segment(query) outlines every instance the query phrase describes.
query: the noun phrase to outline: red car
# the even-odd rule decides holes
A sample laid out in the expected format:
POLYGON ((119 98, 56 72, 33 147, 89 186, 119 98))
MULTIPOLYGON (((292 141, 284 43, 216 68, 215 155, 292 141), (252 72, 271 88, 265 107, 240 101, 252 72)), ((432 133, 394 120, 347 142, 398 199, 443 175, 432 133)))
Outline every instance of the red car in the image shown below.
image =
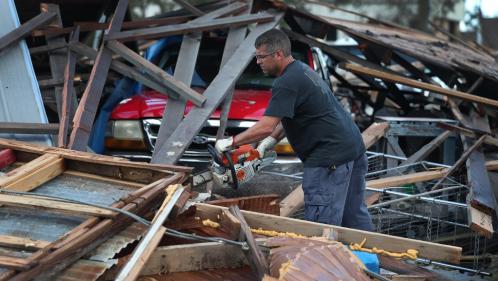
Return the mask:
MULTIPOLYGON (((113 111, 107 126, 105 145, 106 154, 124 157, 134 160, 148 161, 152 154, 164 109, 167 105, 168 97, 153 90, 144 90, 128 99, 123 100, 113 111)), ((267 106, 271 96, 271 86, 274 79, 264 75, 254 59, 249 65, 236 83, 234 95, 229 114, 226 135, 230 136, 238 133, 250 127, 261 118, 267 106)), ((191 87, 199 92, 203 92, 216 75, 219 68, 225 39, 217 38, 206 38, 202 40, 191 87)), ((196 166, 196 163, 205 163, 211 159, 206 148, 208 143, 214 143, 219 123, 220 109, 214 112, 199 135, 194 138, 192 144, 180 160, 181 164, 196 166)), ((293 56, 297 59, 304 61, 321 74, 324 79, 329 79, 325 60, 320 50, 298 42, 292 42, 293 56)), ((169 45, 161 55, 159 65, 169 73, 173 73, 181 42, 169 45)), ((275 147, 279 155, 293 156, 293 150, 285 139, 275 147)), ((192 108, 193 104, 187 104, 185 115, 192 108)))

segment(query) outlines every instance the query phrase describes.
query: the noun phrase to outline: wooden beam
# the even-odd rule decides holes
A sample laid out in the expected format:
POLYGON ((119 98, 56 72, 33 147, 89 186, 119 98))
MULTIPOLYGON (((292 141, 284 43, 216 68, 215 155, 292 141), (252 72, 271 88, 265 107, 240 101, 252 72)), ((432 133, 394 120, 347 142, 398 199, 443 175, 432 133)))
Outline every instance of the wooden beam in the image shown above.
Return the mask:
POLYGON ((403 175, 383 178, 372 180, 366 181, 366 186, 370 188, 375 188, 380 189, 390 187, 401 186, 405 184, 408 184, 433 180, 436 179, 443 178, 447 173, 449 169, 440 169, 440 170, 420 172, 403 175))
MULTIPOLYGON (((252 228, 261 228, 267 230, 273 230, 281 232, 291 232, 307 236, 321 236, 324 228, 330 228, 337 232, 338 241, 348 244, 361 242, 366 237, 366 242, 365 247, 370 248, 377 247, 388 251, 399 252, 405 252, 409 249, 415 249, 419 251, 419 256, 428 259, 459 264, 462 248, 412 239, 393 236, 377 233, 318 223, 283 217, 241 210, 241 212, 248 224, 252 228)), ((208 218, 215 219, 217 214, 227 208, 206 204, 196 203, 197 215, 202 219, 208 218)))
POLYGON ((47 209, 63 213, 79 215, 84 215, 100 217, 107 217, 111 218, 116 216, 117 212, 106 209, 90 206, 82 204, 63 202, 58 201, 49 199, 45 199, 33 196, 20 196, 16 195, 0 194, 0 204, 4 205, 13 206, 47 209))
MULTIPOLYGON (((159 81, 155 81, 151 79, 145 75, 137 69, 129 66, 128 65, 117 60, 112 60, 110 68, 113 70, 125 76, 135 80, 154 90, 158 91, 159 93, 168 94, 169 90, 159 81)), ((97 58, 98 52, 92 48, 82 43, 78 42, 68 45, 72 50, 82 56, 85 56, 93 60, 97 58)))
MULTIPOLYGON (((244 40, 247 33, 247 28, 245 25, 240 27, 234 27, 230 28, 227 37, 225 45, 221 63, 222 68, 228 60, 234 53, 237 48, 244 40)), ((216 135, 216 139, 220 139, 224 137, 224 135, 228 122, 228 117, 235 88, 235 84, 225 98, 221 105, 220 120, 220 125, 218 128, 216 135)), ((248 0, 248 10, 244 13, 248 14, 251 13, 252 6, 253 4, 253 0, 248 0)))
POLYGON ((18 270, 22 271, 30 269, 34 264, 34 263, 27 259, 22 258, 18 258, 10 256, 0 256, 0 267, 3 267, 9 269, 18 270))
POLYGON ((35 240, 24 237, 13 236, 7 235, 0 235, 0 246, 15 248, 27 250, 37 250, 45 247, 51 243, 48 241, 39 240, 35 240))
POLYGON ((472 206, 468 206, 467 208, 468 222, 470 229, 479 234, 486 237, 486 238, 491 239, 493 235, 494 231, 493 225, 492 220, 493 222, 492 216, 472 206))
POLYGON ((236 268, 247 265, 247 261, 240 247, 223 243, 213 242, 200 243, 159 247, 155 250, 143 270, 141 275, 166 274, 166 273, 183 272, 227 268, 236 268))
POLYGON ((273 16, 267 13, 261 13, 259 14, 245 15, 219 19, 214 19, 208 22, 202 23, 188 23, 157 27, 124 31, 112 35, 106 36, 106 40, 118 40, 123 42, 128 41, 152 39, 162 38, 163 37, 187 33, 200 32, 245 25, 255 23, 263 23, 273 21, 273 16))
MULTIPOLYGON (((64 78, 64 74, 66 62, 66 58, 64 52, 56 51, 49 53, 49 61, 52 78, 57 80, 64 78)), ((41 3, 40 8, 42 12, 52 12, 56 14, 53 21, 48 25, 53 26, 62 27, 62 21, 60 12, 58 4, 53 4, 41 3)), ((62 96, 63 88, 59 86, 55 86, 54 93, 55 97, 57 106, 59 119, 61 118, 62 100, 62 96)), ((66 42, 65 38, 60 36, 44 36, 48 46, 56 45, 65 44, 66 42)), ((74 97, 73 103, 77 104, 76 97, 74 97)))
POLYGON ((24 165, 17 168, 7 173, 5 177, 0 178, 0 188, 21 191, 29 191, 48 181, 61 174, 64 170, 64 159, 57 155, 49 154, 45 154, 24 165))
POLYGON ((389 125, 388 122, 382 122, 380 123, 374 123, 362 132, 362 138, 366 148, 367 149, 371 147, 374 144, 381 138, 382 138, 389 129, 389 125))
POLYGON ((164 223, 184 189, 180 184, 170 186, 166 189, 167 193, 167 196, 152 223, 152 224, 133 252, 131 258, 120 272, 115 280, 122 281, 133 281, 138 277, 142 269, 147 262, 155 248, 156 248, 166 230, 162 225, 164 223))
MULTIPOLYGON (((88 82, 75 114, 73 121, 73 128, 68 147, 75 150, 85 151, 87 146, 96 113, 102 92, 105 85, 108 72, 112 59, 112 52, 106 48, 104 43, 103 43, 97 56, 88 82)), ((119 31, 128 7, 128 0, 119 0, 113 16, 111 19, 109 27, 105 32, 108 36, 119 31)))
POLYGON ((498 170, 498 160, 491 160, 493 161, 488 161, 485 163, 486 167, 487 170, 490 171, 494 171, 498 170))
POLYGON ((48 23, 53 20, 56 16, 56 14, 52 12, 43 12, 29 20, 17 28, 11 31, 0 38, 0 54, 6 49, 12 45, 18 42, 30 34, 31 31, 39 27, 48 23))
POLYGON ((494 107, 498 107, 498 101, 454 90, 443 88, 438 86, 415 80, 401 76, 388 73, 384 71, 372 69, 358 65, 348 63, 344 64, 339 64, 342 69, 350 71, 356 74, 361 74, 366 75, 387 81, 397 83, 416 88, 425 90, 450 97, 464 100, 494 107))
POLYGON ((194 104, 201 107, 205 102, 206 98, 193 90, 182 82, 175 79, 165 71, 139 55, 118 41, 110 41, 106 43, 108 48, 125 59, 151 76, 157 81, 161 81, 170 91, 179 96, 183 96, 189 100, 194 104))
POLYGON ((472 145, 465 150, 462 154, 461 156, 449 170, 448 168, 446 175, 437 182, 431 189, 431 190, 435 190, 439 188, 442 183, 446 178, 450 176, 462 166, 466 161, 473 151, 482 145, 486 136, 484 135, 483 135, 472 145))
MULTIPOLYGON (((38 36, 55 36, 59 35, 70 34, 78 25, 81 32, 91 32, 95 31, 108 29, 110 23, 103 23, 83 21, 75 21, 74 26, 70 27, 61 28, 55 27, 47 27, 43 29, 38 29, 33 31, 31 35, 35 37, 38 36)), ((193 17, 189 15, 190 16, 179 16, 163 18, 153 18, 135 19, 137 20, 123 22, 122 27, 124 29, 142 28, 147 27, 166 25, 172 24, 176 24, 186 22, 193 17)))
POLYGON ((36 123, 31 123, 9 122, 0 122, 0 133, 5 133, 28 134, 57 134, 59 130, 59 124, 53 123, 44 124, 36 123))
MULTIPOLYGON (((64 72, 64 85, 62 91, 62 98, 60 111, 59 113, 60 123, 57 146, 65 148, 67 145, 67 138, 69 127, 69 120, 71 119, 71 115, 74 110, 73 107, 76 96, 73 83, 76 65, 76 57, 69 47, 67 50, 67 63, 64 72)), ((70 43, 79 42, 79 28, 76 28, 72 34, 71 33, 70 43)))
MULTIPOLYGON (((198 32, 196 33, 186 34, 183 36, 181 45, 177 60, 176 66, 174 73, 174 77, 187 85, 190 85, 194 72, 199 49, 202 37, 202 33, 198 32)), ((171 135, 178 125, 182 120, 184 116, 186 104, 187 100, 181 97, 178 100, 168 100, 168 107, 164 109, 161 121, 162 126, 160 126, 155 145, 155 149, 153 153, 151 163, 157 163, 161 161, 158 157, 162 157, 155 153, 163 146, 165 142, 171 135)), ((201 23, 212 20, 220 16, 247 8, 247 5, 237 2, 236 2, 229 5, 211 12, 191 21, 191 23, 201 23)))
POLYGON ((237 56, 232 56, 210 84, 203 94, 207 99, 205 105, 201 108, 192 108, 188 114, 174 131, 162 147, 156 149, 154 153, 163 157, 157 157, 153 163, 176 163, 186 149, 190 144, 194 136, 198 134, 205 122, 211 115, 228 93, 245 68, 253 58, 254 52, 254 42, 259 35, 275 26, 281 18, 281 13, 273 18, 275 19, 270 23, 260 24, 255 28, 251 32, 237 50, 237 56))
POLYGON ((229 209, 230 213, 240 222, 241 232, 242 241, 246 241, 249 247, 249 251, 248 256, 249 262, 254 272, 257 276, 259 280, 263 278, 265 274, 269 274, 269 267, 264 255, 259 247, 256 242, 252 234, 251 229, 247 223, 241 211, 236 205, 232 205, 229 209))
MULTIPOLYGON (((486 133, 481 131, 470 128, 461 127, 447 123, 439 122, 438 121, 437 126, 444 129, 458 132, 458 133, 466 136, 472 138, 477 139, 481 135, 486 133)), ((490 145, 497 146, 498 148, 498 139, 493 137, 490 135, 486 135, 486 138, 484 139, 484 143, 490 145)))

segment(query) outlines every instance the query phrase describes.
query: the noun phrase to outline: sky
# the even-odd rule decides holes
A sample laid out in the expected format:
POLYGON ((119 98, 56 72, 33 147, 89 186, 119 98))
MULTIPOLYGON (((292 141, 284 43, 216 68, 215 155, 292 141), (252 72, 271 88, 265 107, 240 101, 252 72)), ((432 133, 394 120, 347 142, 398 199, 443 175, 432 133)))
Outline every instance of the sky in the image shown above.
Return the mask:
POLYGON ((498 15, 498 1, 496 0, 466 0, 465 2, 466 10, 470 10, 471 11, 473 10, 475 6, 481 6, 481 10, 483 14, 484 17, 497 17, 498 15))

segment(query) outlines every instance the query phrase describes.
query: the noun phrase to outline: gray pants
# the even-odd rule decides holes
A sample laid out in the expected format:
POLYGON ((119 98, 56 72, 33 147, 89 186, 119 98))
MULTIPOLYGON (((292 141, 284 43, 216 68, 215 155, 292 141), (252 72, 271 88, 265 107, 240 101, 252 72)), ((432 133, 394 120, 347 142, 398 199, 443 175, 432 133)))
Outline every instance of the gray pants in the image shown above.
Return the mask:
POLYGON ((303 183, 303 187, 305 203, 305 219, 310 221, 341 226, 369 231, 373 231, 373 225, 364 200, 365 192, 365 177, 368 167, 367 156, 364 154, 355 160, 338 166, 334 169, 323 167, 304 168, 303 183))

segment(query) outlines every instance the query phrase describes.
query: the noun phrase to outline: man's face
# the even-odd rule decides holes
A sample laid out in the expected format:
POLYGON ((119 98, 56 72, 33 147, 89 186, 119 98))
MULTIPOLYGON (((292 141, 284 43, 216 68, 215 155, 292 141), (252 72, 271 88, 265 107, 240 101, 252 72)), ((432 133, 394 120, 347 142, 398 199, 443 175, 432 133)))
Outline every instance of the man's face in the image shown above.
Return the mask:
POLYGON ((276 76, 280 73, 279 68, 280 67, 278 57, 279 53, 278 49, 277 51, 268 50, 267 46, 265 45, 261 45, 260 47, 256 48, 256 61, 262 70, 264 74, 271 76, 276 76))

